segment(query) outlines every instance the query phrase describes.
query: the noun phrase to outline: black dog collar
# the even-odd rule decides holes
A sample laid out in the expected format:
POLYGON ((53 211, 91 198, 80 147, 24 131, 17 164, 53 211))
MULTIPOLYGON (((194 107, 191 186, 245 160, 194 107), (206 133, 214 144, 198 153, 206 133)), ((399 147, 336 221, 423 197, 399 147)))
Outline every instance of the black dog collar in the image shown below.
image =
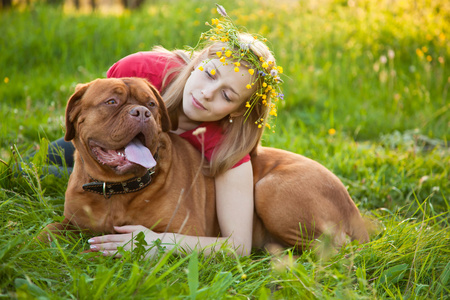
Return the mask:
POLYGON ((149 169, 145 175, 141 177, 136 177, 126 181, 122 182, 104 182, 93 179, 95 181, 83 185, 82 188, 87 191, 99 194, 104 195, 105 198, 109 198, 115 194, 123 194, 130 193, 138 191, 142 189, 150 184, 152 180, 152 176, 155 172, 155 167, 149 169))

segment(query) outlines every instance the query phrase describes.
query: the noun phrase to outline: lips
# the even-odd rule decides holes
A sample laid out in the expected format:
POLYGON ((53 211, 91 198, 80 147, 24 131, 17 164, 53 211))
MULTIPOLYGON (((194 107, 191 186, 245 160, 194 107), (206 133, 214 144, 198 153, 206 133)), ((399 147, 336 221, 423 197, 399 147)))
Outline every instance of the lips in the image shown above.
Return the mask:
POLYGON ((192 96, 192 102, 193 106, 194 106, 199 109, 203 110, 207 110, 196 98, 192 96))

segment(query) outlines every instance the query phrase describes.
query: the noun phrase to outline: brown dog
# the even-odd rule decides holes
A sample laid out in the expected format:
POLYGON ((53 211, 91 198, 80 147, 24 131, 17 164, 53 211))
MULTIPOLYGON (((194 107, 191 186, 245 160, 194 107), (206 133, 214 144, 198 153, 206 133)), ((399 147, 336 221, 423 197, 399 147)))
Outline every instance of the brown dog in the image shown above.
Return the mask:
MULTIPOLYGON (((219 236, 220 232, 215 209, 215 194, 213 178, 200 175, 196 177, 201 167, 201 154, 186 141, 175 134, 169 133, 170 121, 163 101, 156 90, 145 79, 131 78, 117 79, 99 79, 79 87, 69 100, 66 110, 66 140, 71 140, 76 148, 74 170, 70 177, 66 194, 63 223, 50 224, 46 230, 57 231, 71 226, 97 233, 114 233, 113 226, 130 225, 142 225, 158 232, 168 231, 201 236, 219 236)), ((310 247, 313 240, 325 233, 330 233, 336 244, 341 244, 347 236, 366 243, 369 239, 363 220, 345 188, 337 177, 320 164, 300 155, 278 149, 259 147, 252 156, 254 180, 255 211, 253 237, 253 247, 263 247, 269 243, 277 243, 283 246, 297 246, 300 250, 310 247)))

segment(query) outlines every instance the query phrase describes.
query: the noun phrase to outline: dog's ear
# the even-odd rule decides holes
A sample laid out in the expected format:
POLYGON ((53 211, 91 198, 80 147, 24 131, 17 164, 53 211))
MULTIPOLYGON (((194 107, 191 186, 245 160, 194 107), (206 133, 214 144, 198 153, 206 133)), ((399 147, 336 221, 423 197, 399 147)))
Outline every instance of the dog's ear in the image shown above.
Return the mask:
POLYGON ((75 128, 74 123, 79 113, 81 108, 80 109, 79 101, 82 97, 88 88, 89 84, 77 84, 74 94, 70 98, 67 103, 65 115, 66 131, 64 139, 67 141, 71 141, 75 136, 75 128))
POLYGON ((152 84, 147 81, 146 81, 148 85, 151 89, 156 98, 159 103, 159 105, 161 116, 161 122, 162 130, 163 132, 167 132, 171 130, 171 122, 169 116, 168 111, 164 102, 159 92, 152 84))

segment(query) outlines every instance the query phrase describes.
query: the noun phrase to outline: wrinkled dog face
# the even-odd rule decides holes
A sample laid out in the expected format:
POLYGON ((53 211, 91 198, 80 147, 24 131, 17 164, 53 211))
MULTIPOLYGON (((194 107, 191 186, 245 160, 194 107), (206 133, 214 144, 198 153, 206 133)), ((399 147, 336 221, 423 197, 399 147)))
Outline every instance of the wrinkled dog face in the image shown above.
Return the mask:
POLYGON ((69 100, 66 110, 66 140, 74 140, 75 146, 82 156, 84 160, 89 161, 85 154, 106 169, 112 170, 116 174, 140 173, 156 165, 153 155, 157 150, 159 135, 162 131, 170 131, 170 123, 166 109, 158 92, 145 79, 131 78, 121 79, 99 79, 87 84, 78 86, 76 91, 69 100))

